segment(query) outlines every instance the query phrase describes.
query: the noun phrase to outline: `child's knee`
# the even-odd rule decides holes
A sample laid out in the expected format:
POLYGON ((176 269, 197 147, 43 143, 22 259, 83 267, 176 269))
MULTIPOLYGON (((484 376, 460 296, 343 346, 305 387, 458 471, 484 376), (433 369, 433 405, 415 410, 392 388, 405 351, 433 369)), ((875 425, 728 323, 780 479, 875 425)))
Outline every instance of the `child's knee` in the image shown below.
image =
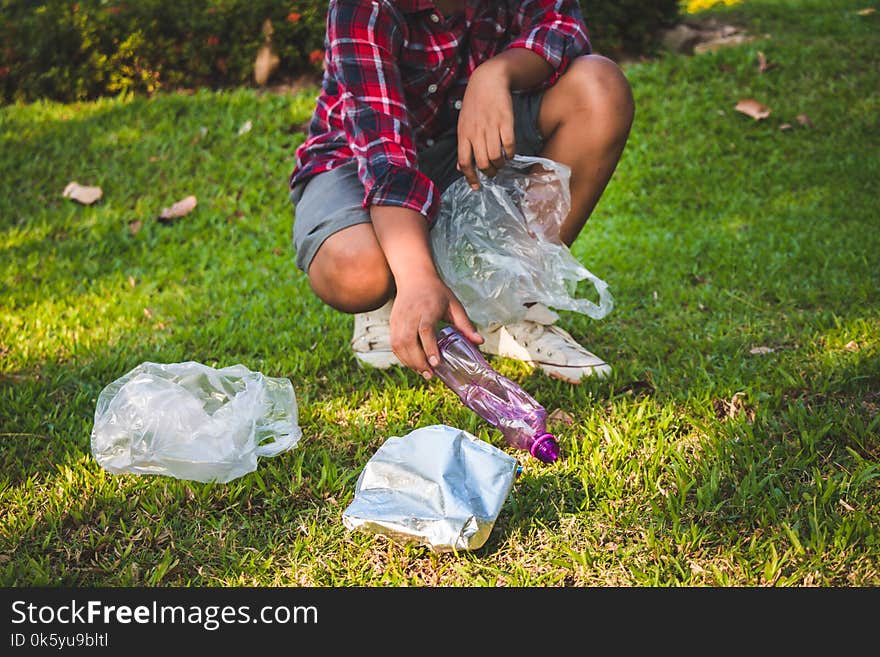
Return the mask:
POLYGON ((634 103, 630 84, 620 67, 613 61, 600 55, 586 55, 573 60, 560 82, 564 79, 567 85, 566 93, 570 95, 572 106, 584 109, 595 115, 604 115, 617 121, 628 129, 634 114, 634 103))
POLYGON ((332 236, 323 243, 314 257, 308 271, 311 287, 325 302, 341 311, 350 313, 363 312, 381 306, 390 296, 394 288, 392 275, 383 253, 375 241, 336 238, 332 236))

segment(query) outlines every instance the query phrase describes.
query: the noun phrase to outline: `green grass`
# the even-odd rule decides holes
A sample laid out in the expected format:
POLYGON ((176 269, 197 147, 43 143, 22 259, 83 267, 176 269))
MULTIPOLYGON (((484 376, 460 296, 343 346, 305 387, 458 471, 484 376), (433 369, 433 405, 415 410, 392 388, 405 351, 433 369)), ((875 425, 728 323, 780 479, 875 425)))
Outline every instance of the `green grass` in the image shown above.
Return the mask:
POLYGON ((565 457, 549 467, 506 447, 498 434, 459 403, 451 392, 408 371, 359 369, 347 346, 352 319, 321 304, 293 263, 286 180, 315 92, 293 98, 247 91, 114 99, 71 105, 41 103, 0 108, 0 465, 0 583, 5 585, 626 586, 868 586, 880 585, 880 225, 876 195, 880 169, 880 14, 857 15, 874 1, 763 0, 709 12, 763 39, 697 57, 670 56, 625 67, 637 101, 636 125, 615 177, 573 250, 589 269, 610 283, 617 306, 603 321, 563 312, 566 328, 615 366, 612 378, 571 387, 508 359, 494 362, 548 408, 568 411, 575 423, 555 426, 565 457), (257 471, 225 485, 106 473, 91 458, 89 439, 97 396, 105 385, 146 360, 246 366, 294 382, 304 437, 293 451, 261 461, 257 471), (385 439, 436 422, 464 428, 517 456, 524 467, 483 549, 442 555, 343 528, 341 517, 361 468, 385 439), (60 196, 69 180, 103 186, 103 201, 85 208, 60 196), (200 200, 194 213, 168 226, 154 220, 162 208, 190 193, 200 200), (770 118, 757 122, 733 110, 738 99, 751 96, 773 108, 770 118), (759 74, 757 52, 777 67, 759 74), (254 123, 249 134, 236 134, 246 119, 254 123), (813 127, 797 124, 798 114, 808 114, 813 127))

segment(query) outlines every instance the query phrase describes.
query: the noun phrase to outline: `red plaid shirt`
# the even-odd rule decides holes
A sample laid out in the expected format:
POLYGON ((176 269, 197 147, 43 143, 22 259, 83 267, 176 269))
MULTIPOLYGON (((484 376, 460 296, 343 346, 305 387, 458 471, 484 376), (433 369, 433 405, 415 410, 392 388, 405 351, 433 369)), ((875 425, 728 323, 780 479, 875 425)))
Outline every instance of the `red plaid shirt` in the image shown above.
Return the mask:
POLYGON ((588 35, 577 0, 468 0, 464 13, 444 17, 430 0, 330 0, 328 9, 323 82, 306 141, 296 150, 296 164, 289 181, 291 187, 297 182, 356 158, 359 177, 365 188, 363 206, 388 205, 412 208, 433 222, 439 207, 439 192, 434 183, 419 170, 417 152, 433 143, 434 138, 455 127, 467 80, 477 66, 508 48, 525 48, 536 52, 552 65, 554 73, 537 88, 552 86, 574 57, 591 52, 588 35))

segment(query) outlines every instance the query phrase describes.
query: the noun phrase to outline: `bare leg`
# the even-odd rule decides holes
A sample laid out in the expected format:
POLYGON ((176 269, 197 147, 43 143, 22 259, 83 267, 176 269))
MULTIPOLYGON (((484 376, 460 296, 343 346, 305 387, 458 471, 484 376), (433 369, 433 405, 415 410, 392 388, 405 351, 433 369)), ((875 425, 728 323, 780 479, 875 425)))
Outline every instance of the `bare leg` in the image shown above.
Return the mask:
POLYGON ((568 165, 571 170, 571 209, 561 228, 561 238, 569 246, 574 242, 599 200, 617 165, 628 137, 634 114, 634 104, 629 84, 621 70, 613 61, 598 55, 588 55, 575 59, 557 82, 544 93, 539 116, 539 128, 546 140, 541 156, 568 165))
MULTIPOLYGON (((630 88, 621 70, 611 60, 597 55, 588 55, 575 60, 555 84, 544 92, 537 124, 546 141, 541 156, 569 166, 570 170, 571 210, 561 226, 560 237, 569 246, 574 242, 599 200, 616 167, 628 137, 634 114, 634 106, 630 88)), ((534 363, 551 376, 576 384, 587 376, 604 377, 611 371, 610 365, 578 343, 570 334, 555 325, 557 317, 544 308, 540 317, 536 314, 523 321, 483 332, 486 342, 480 347, 487 352, 534 363)))
POLYGON ((361 313, 371 311, 383 305, 394 294, 394 284, 392 274, 370 223, 354 225, 337 232, 324 241, 310 264, 308 274, 311 287, 324 302, 340 311, 348 313, 361 313))

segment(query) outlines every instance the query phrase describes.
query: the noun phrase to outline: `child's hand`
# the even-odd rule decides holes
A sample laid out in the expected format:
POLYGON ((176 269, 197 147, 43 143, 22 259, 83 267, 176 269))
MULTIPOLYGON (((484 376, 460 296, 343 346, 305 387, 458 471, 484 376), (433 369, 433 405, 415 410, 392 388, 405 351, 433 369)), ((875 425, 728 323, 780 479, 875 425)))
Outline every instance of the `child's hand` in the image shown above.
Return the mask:
POLYGON ((473 189, 479 189, 479 182, 476 171, 478 169, 491 178, 504 164, 505 160, 513 157, 515 152, 514 117, 509 81, 501 66, 493 66, 493 61, 489 60, 474 70, 468 82, 463 99, 458 121, 458 167, 473 189))
POLYGON ((456 326, 468 339, 477 344, 483 343, 483 339, 477 332, 462 305, 451 290, 437 277, 426 277, 422 279, 410 279, 398 285, 390 319, 391 339, 392 350, 402 363, 428 379, 432 377, 432 366, 439 364, 440 357, 436 339, 436 324, 443 319, 456 326))

